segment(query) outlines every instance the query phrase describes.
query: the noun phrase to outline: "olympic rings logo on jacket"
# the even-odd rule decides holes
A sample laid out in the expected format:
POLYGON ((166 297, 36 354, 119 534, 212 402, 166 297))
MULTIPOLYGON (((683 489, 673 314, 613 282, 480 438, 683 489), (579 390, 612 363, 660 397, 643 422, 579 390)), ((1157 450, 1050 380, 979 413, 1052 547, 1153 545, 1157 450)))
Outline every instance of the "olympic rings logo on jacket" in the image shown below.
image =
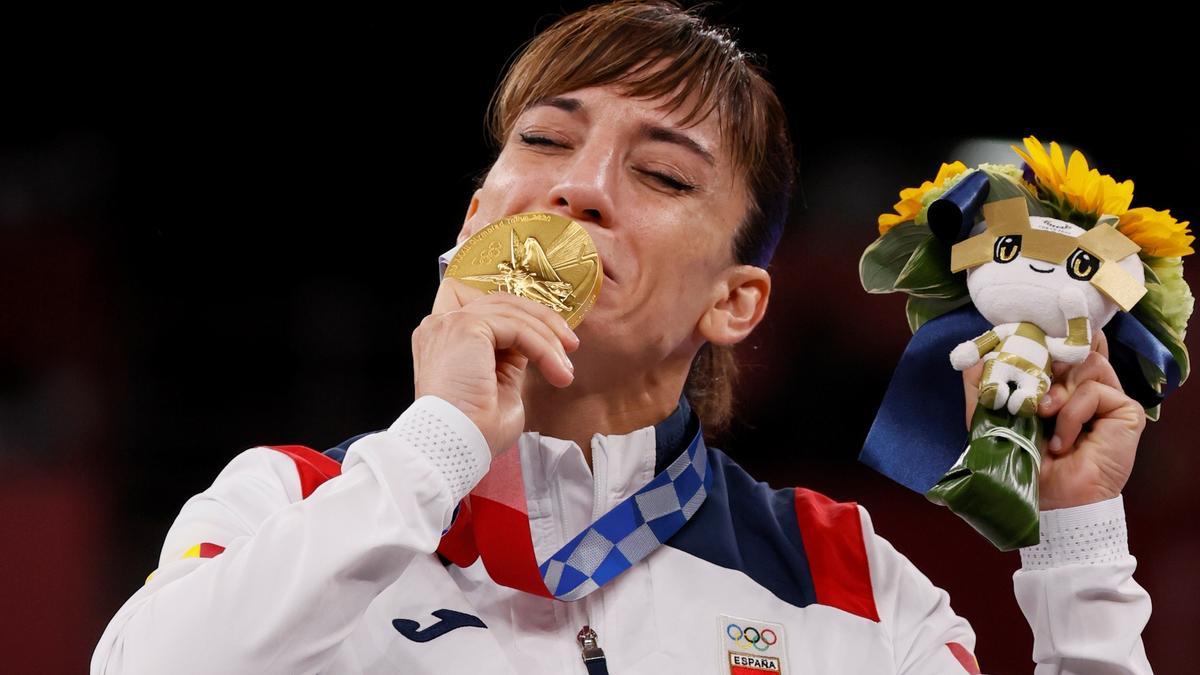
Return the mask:
POLYGON ((759 651, 765 651, 779 640, 775 631, 769 628, 760 629, 750 626, 743 628, 737 624, 731 623, 726 626, 726 635, 740 647, 746 649, 753 648, 759 651))

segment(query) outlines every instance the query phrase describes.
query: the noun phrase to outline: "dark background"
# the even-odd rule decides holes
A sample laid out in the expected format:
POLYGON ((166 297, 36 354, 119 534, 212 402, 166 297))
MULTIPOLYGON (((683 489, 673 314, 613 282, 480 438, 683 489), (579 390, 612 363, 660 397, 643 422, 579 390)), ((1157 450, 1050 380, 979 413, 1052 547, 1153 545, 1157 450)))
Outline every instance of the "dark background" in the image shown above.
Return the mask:
MULTIPOLYGON (((230 458, 253 444, 295 443, 323 449, 356 434, 385 427, 412 401, 410 332, 427 312, 437 283, 435 256, 454 244, 477 172, 488 160, 482 113, 510 54, 557 15, 588 3, 539 3, 472 8, 450 18, 430 7, 390 20, 356 14, 155 17, 155 31, 46 28, 6 84, 0 141, 0 567, 0 648, 7 672, 80 672, 109 618, 155 567, 162 539, 184 500, 207 487, 230 458)), ((796 212, 772 265, 772 309, 739 353, 744 364, 738 425, 721 446, 755 475, 775 486, 802 485, 867 506, 878 530, 949 594, 979 635, 977 654, 986 672, 1032 672, 1030 631, 1011 594, 1018 553, 999 553, 956 517, 857 463, 856 455, 909 334, 901 295, 869 296, 858 283, 857 260, 902 189, 932 178, 961 142, 982 139, 1018 144, 1028 134, 1080 148, 1103 173, 1136 181, 1134 204, 1169 210, 1182 221, 1199 214, 1194 165, 1200 138, 1173 73, 1193 72, 1191 56, 1170 53, 1166 16, 1136 42, 1049 19, 950 30, 854 16, 781 20, 776 5, 726 3, 706 14, 737 27, 741 46, 765 54, 767 70, 791 116, 808 209, 796 212)), ((1180 672, 1196 662, 1200 496, 1193 486, 1200 467, 1192 434, 1200 393, 1186 384, 1147 428, 1125 497, 1137 580, 1153 595, 1154 613, 1142 636, 1156 672, 1180 672)), ((1188 257, 1186 278, 1198 289, 1197 261, 1188 257)), ((992 161, 1020 161, 1010 150, 992 161)))

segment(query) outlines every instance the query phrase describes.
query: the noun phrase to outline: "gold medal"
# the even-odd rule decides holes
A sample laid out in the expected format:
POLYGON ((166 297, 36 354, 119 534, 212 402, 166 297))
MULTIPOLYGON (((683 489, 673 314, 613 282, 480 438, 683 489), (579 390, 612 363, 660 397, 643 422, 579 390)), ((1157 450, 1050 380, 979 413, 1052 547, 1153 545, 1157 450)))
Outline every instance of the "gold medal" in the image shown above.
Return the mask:
POLYGON ((500 219, 483 228, 465 241, 446 267, 445 274, 489 293, 506 292, 534 300, 558 312, 574 330, 598 299, 603 277, 602 264, 593 242, 584 227, 570 218, 547 212, 526 212, 500 219))

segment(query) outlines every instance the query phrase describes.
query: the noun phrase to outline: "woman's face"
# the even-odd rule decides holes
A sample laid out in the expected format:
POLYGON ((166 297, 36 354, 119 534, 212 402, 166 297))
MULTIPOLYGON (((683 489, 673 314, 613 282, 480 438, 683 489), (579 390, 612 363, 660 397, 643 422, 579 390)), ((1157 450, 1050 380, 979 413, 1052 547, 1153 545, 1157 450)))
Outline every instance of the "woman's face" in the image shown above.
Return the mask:
POLYGON ((601 345, 603 351, 650 362, 699 343, 687 344, 696 339, 711 339, 696 332, 702 315, 729 294, 730 273, 739 267, 732 258, 732 238, 750 203, 742 175, 735 175, 728 149, 724 146, 715 114, 685 129, 678 125, 693 101, 669 115, 654 108, 668 99, 640 100, 623 95, 616 84, 570 91, 529 106, 517 119, 482 187, 473 195, 458 242, 504 216, 530 211, 550 211, 570 217, 587 229, 598 250, 605 274, 599 299, 576 330, 581 339, 581 353, 589 346, 601 345))

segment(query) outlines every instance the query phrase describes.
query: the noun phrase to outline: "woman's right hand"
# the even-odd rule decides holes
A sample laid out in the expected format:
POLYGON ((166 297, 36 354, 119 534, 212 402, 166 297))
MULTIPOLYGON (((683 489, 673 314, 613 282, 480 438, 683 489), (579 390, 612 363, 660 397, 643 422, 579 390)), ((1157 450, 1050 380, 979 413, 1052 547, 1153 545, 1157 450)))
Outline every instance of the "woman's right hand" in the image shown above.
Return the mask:
POLYGON ((456 406, 474 422, 485 438, 493 457, 509 448, 523 430, 525 418, 521 395, 527 364, 533 360, 548 383, 561 387, 567 386, 574 380, 573 369, 566 354, 579 348, 579 340, 566 321, 555 311, 531 299, 503 292, 487 293, 452 277, 444 277, 430 312, 412 333, 415 397, 435 395, 456 406))

